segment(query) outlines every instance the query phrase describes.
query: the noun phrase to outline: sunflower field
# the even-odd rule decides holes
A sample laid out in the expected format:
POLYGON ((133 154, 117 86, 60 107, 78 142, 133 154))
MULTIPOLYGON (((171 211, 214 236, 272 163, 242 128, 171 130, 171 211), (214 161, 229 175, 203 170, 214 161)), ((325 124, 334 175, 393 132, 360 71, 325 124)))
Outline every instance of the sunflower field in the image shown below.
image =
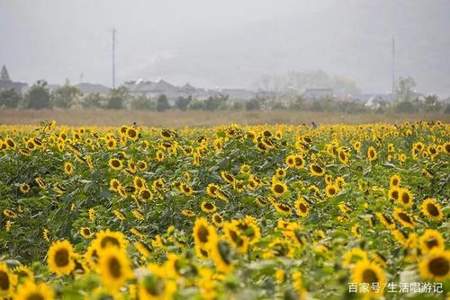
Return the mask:
POLYGON ((142 128, 135 125, 114 128, 57 126, 54 122, 44 122, 39 126, 0 126, 0 298, 27 300, 65 299, 258 299, 450 299, 450 138, 450 124, 438 122, 387 124, 307 126, 281 125, 246 126, 232 125, 209 128, 142 128))

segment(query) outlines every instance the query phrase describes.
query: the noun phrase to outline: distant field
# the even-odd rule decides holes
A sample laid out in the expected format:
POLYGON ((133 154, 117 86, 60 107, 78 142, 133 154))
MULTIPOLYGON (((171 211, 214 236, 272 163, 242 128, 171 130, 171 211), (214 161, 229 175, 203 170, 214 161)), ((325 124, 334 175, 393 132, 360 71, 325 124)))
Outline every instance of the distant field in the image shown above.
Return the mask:
POLYGON ((43 110, 39 111, 33 110, 0 110, 0 124, 37 124, 44 120, 56 120, 58 124, 73 125, 94 125, 109 126, 136 123, 140 125, 170 127, 195 126, 209 126, 233 123, 246 124, 275 124, 279 123, 298 124, 314 122, 320 124, 344 123, 349 124, 372 123, 380 122, 395 123, 404 121, 431 120, 440 120, 444 122, 450 122, 450 115, 440 113, 408 114, 379 114, 375 113, 353 114, 318 112, 276 111, 263 111, 251 112, 241 111, 237 112, 231 111, 206 112, 202 111, 190 111, 186 112, 176 111, 159 112, 143 111, 90 110, 43 110))

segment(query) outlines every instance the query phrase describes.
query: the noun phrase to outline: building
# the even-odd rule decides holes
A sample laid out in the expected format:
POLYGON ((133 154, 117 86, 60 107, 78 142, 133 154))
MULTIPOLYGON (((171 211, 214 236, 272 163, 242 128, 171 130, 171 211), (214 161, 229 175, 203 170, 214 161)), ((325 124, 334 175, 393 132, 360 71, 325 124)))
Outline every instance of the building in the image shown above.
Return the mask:
POLYGON ((28 85, 25 83, 19 82, 15 82, 11 80, 8 72, 6 66, 3 65, 3 66, 0 72, 0 91, 5 90, 14 90, 17 94, 22 94, 27 87, 28 85))

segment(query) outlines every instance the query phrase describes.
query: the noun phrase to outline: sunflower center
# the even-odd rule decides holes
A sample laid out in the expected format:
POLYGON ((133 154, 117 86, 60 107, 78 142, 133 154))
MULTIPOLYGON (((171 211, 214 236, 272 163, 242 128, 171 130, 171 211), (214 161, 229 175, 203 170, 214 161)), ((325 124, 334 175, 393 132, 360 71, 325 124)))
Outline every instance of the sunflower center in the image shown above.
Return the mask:
POLYGON ((284 187, 282 185, 278 184, 277 183, 274 187, 274 191, 279 194, 282 194, 284 191, 284 187))
POLYGON ((431 249, 437 246, 438 246, 438 242, 435 238, 431 238, 427 240, 426 243, 428 249, 431 249))
POLYGON ((122 274, 121 269, 121 265, 119 261, 116 257, 112 257, 109 261, 108 263, 108 267, 111 275, 115 278, 120 278, 122 274))
POLYGON ((399 218, 406 222, 411 224, 412 223, 411 219, 408 215, 404 213, 400 213, 399 216, 399 218))
POLYGON ((429 262, 428 266, 431 273, 436 276, 445 276, 449 273, 450 269, 450 262, 446 259, 442 257, 436 257, 429 262))
POLYGON ((68 265, 69 263, 69 254, 67 250, 65 249, 61 249, 57 251, 55 255, 55 262, 58 267, 63 267, 68 265))
POLYGON ((209 233, 208 229, 204 226, 200 226, 200 227, 197 234, 199 239, 202 243, 207 243, 208 241, 208 237, 209 233))
POLYGON ((45 299, 42 294, 38 293, 39 292, 35 292, 30 294, 26 297, 26 300, 45 300, 45 299))
POLYGON ((307 210, 307 208, 305 204, 301 203, 299 206, 301 212, 305 213, 307 210))
POLYGON ((428 211, 430 215, 434 217, 439 216, 439 211, 436 206, 430 203, 427 206, 427 211, 428 211))
POLYGON ((103 238, 101 242, 101 247, 104 248, 109 245, 111 245, 115 246, 120 247, 120 243, 119 242, 116 238, 107 236, 109 237, 107 237, 103 238))
POLYGON ((377 274, 371 269, 366 269, 365 271, 364 269, 362 276, 363 282, 371 284, 374 283, 379 282, 377 274))
POLYGON ((405 192, 402 196, 402 199, 403 203, 408 204, 410 199, 409 195, 406 193, 405 192))
POLYGON ((9 277, 7 273, 3 271, 0 271, 0 290, 6 291, 9 290, 10 286, 10 282, 9 277))

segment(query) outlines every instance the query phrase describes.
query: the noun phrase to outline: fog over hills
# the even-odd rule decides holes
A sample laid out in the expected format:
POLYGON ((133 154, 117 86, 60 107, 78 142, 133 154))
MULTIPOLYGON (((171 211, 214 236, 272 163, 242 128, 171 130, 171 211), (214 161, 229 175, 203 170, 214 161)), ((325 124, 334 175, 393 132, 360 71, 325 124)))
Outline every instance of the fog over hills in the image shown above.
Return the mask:
POLYGON ((364 92, 385 92, 391 89, 391 43, 394 35, 397 46, 397 71, 399 76, 412 76, 418 83, 417 90, 426 93, 435 92, 443 96, 450 96, 450 33, 450 1, 444 0, 425 1, 421 0, 351 0, 347 1, 311 0, 289 0, 281 1, 255 0, 241 1, 233 0, 221 2, 201 0, 183 1, 64 1, 58 0, 16 1, 0 0, 0 64, 6 64, 13 79, 31 82, 44 77, 50 82, 61 83, 67 78, 78 83, 83 72, 83 80, 111 85, 111 28, 116 27, 118 31, 117 74, 120 82, 140 78, 155 80, 160 78, 181 85, 186 82, 203 87, 235 87, 254 88, 257 80, 264 74, 280 74, 290 71, 322 70, 326 72, 354 79, 364 92))

